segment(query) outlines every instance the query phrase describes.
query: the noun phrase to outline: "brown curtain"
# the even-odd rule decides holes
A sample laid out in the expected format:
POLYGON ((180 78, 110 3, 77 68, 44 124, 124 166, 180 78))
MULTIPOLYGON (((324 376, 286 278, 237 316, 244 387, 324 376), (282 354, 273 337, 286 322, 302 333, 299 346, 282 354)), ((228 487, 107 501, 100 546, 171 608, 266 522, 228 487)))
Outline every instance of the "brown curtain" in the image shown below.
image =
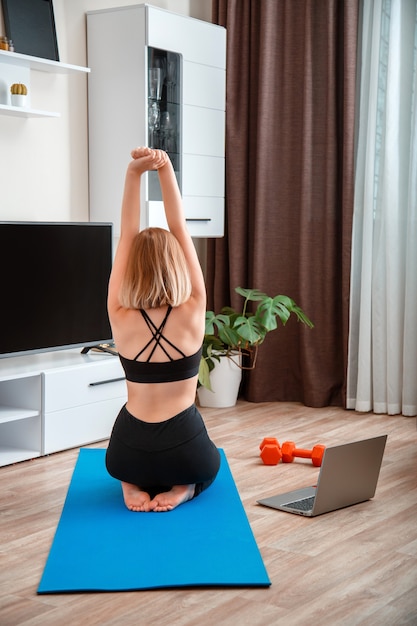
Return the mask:
POLYGON ((207 263, 208 307, 217 311, 224 305, 238 306, 241 300, 234 292, 234 286, 257 288, 271 295, 281 293, 291 296, 313 320, 315 328, 311 331, 291 318, 285 328, 269 334, 259 351, 256 368, 244 375, 243 396, 250 401, 298 401, 313 407, 332 405, 345 406, 351 236, 353 204, 354 118, 358 0, 213 0, 212 21, 227 28, 226 184, 226 232, 224 238, 209 241, 207 263))

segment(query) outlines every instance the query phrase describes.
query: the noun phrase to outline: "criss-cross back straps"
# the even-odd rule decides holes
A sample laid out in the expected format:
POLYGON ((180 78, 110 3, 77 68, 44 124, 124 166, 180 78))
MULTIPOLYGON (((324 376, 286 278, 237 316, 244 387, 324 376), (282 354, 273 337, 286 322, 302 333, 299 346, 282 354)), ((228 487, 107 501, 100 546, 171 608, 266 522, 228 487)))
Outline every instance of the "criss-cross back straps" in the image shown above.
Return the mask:
POLYGON ((133 360, 137 360, 140 356, 154 341, 155 343, 146 361, 146 362, 150 362, 151 359, 158 345, 159 346, 171 362, 173 359, 161 343, 161 339, 168 344, 183 357, 187 356, 162 334, 169 315, 173 309, 170 305, 162 322, 159 327, 157 327, 146 312, 141 309, 140 311, 152 335, 152 337, 140 352, 136 356, 133 360))

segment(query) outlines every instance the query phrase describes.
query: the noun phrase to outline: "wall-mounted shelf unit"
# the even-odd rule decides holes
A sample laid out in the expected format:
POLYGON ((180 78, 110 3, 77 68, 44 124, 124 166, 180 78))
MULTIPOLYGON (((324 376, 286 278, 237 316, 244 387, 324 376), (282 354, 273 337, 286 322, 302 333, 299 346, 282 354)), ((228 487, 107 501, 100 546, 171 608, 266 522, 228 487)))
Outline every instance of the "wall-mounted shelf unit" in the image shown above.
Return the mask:
MULTIPOLYGON (((226 59, 226 31, 223 27, 145 4, 87 12, 87 45, 88 63, 92 70, 88 77, 89 116, 90 218, 95 221, 110 221, 115 225, 114 236, 119 237, 120 209, 120 195, 131 148, 140 145, 166 150, 173 164, 182 194, 185 215, 192 237, 220 237, 224 236, 226 59)), ((156 226, 167 228, 157 172, 146 172, 141 189, 141 227, 156 226)))
POLYGON ((0 104, 0 115, 6 115, 16 117, 60 117, 60 113, 56 112, 45 111, 28 108, 19 107, 8 105, 4 105, 0 104))
POLYGON ((86 67, 62 63, 60 62, 8 51, 0 50, 0 62, 12 65, 28 68, 31 70, 35 70, 53 73, 67 74, 74 72, 90 72, 90 68, 86 67))
POLYGON ((30 101, 31 92, 30 83, 30 76, 32 70, 58 74, 68 74, 80 72, 89 73, 91 68, 61 63, 56 61, 18 53, 0 50, 0 115, 20 117, 59 117, 60 113, 44 110, 40 110, 31 108, 30 101), (28 89, 28 96, 27 107, 18 107, 10 105, 10 85, 16 82, 24 83, 28 89))

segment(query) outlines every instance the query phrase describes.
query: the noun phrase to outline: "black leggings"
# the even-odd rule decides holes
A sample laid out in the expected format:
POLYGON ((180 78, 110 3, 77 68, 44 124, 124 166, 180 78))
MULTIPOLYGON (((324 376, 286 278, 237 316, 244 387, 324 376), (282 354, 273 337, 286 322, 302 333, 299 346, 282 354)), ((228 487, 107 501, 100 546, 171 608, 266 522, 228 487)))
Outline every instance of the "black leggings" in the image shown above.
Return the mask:
POLYGON ((192 406, 175 416, 165 421, 156 423, 145 422, 136 418, 123 406, 114 424, 106 454, 106 468, 110 475, 121 481, 137 485, 153 497, 158 493, 169 490, 175 485, 196 484, 194 497, 211 485, 217 475, 220 465, 220 453, 209 437, 205 425, 197 408, 194 403, 192 406))

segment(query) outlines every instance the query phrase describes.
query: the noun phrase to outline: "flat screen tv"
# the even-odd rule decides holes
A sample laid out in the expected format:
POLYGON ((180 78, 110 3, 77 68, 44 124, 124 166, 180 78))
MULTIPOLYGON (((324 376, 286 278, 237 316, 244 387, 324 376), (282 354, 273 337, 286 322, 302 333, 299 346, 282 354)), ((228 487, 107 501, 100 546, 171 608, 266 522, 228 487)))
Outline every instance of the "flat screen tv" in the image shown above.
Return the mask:
POLYGON ((0 358, 33 353, 80 347, 87 349, 95 345, 112 343, 112 335, 107 313, 107 291, 112 262, 112 223, 18 222, 0 222, 0 282, 1 288, 0 323, 0 358))

